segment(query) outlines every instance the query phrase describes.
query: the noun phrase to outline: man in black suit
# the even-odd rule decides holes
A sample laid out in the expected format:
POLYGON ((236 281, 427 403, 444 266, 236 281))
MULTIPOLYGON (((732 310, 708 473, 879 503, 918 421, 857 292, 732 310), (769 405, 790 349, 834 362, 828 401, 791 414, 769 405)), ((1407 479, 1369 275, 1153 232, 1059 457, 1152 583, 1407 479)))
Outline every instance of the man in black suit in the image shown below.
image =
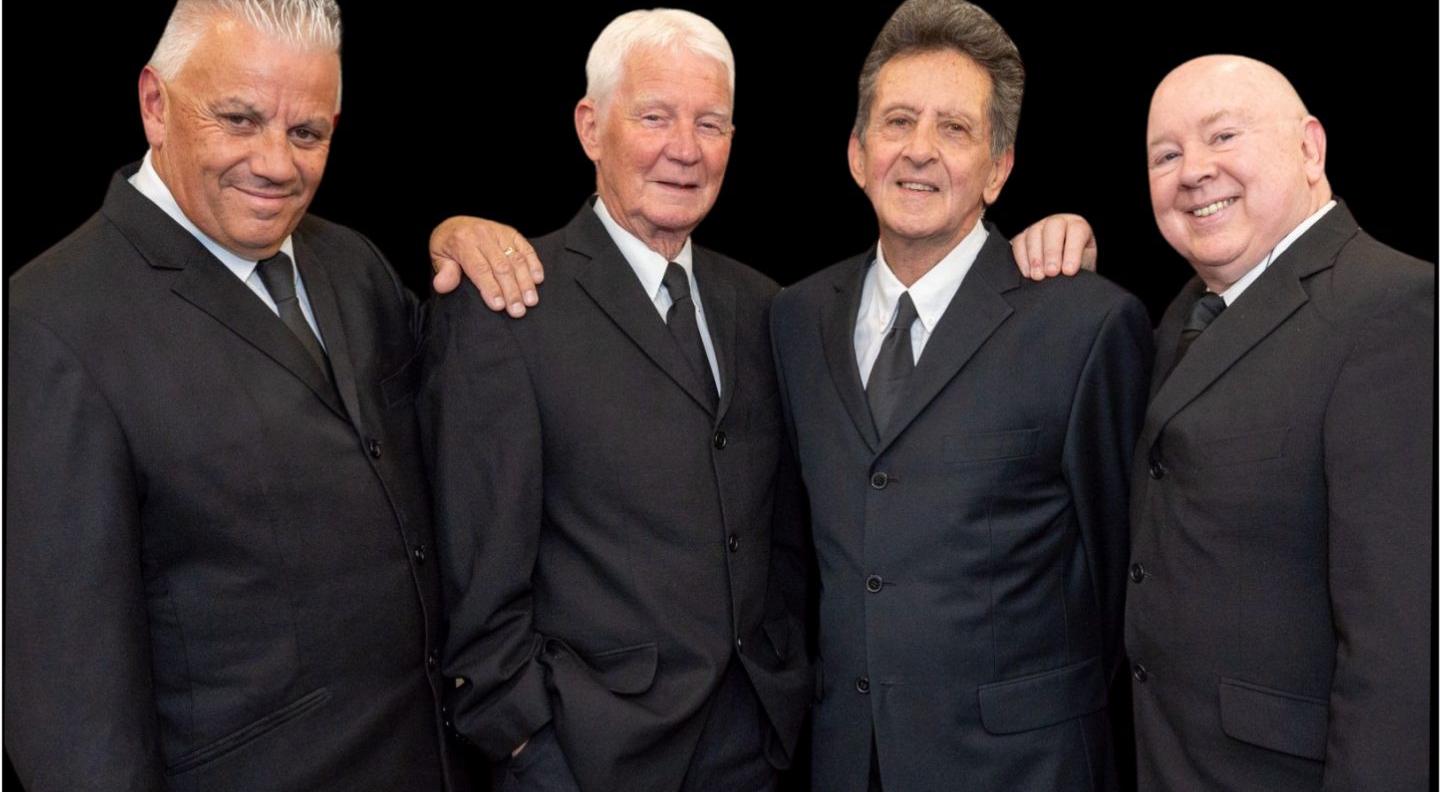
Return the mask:
POLYGON ((361 235, 305 214, 324 169, 339 100, 339 15, 334 4, 181 2, 138 86, 149 154, 114 177, 100 213, 11 279, 7 421, 5 746, 28 790, 430 790, 467 788, 443 739, 439 666, 440 592, 413 403, 417 308, 379 253, 361 235))
POLYGON ((441 670, 461 680, 450 704, 455 729, 496 762, 500 789, 658 790, 772 789, 792 755, 813 690, 802 614, 806 577, 798 487, 786 447, 767 330, 774 282, 689 240, 718 194, 730 150, 733 62, 726 39, 710 22, 684 11, 640 11, 620 16, 601 33, 589 55, 587 95, 575 108, 576 133, 596 169, 597 194, 566 227, 535 242, 547 265, 545 302, 518 323, 494 312, 468 288, 435 302, 426 336, 420 416, 434 492, 449 626, 441 670))
POLYGON ((1093 275, 1035 285, 1019 277, 1000 232, 980 221, 985 207, 997 198, 1011 169, 1024 72, 1014 45, 995 21, 975 6, 953 0, 911 0, 900 7, 879 35, 861 73, 859 113, 850 142, 851 172, 874 206, 881 235, 877 248, 805 279, 776 298, 772 327, 782 395, 808 495, 821 580, 819 651, 820 697, 813 715, 813 787, 831 792, 939 789, 1110 789, 1115 783, 1106 692, 1119 661, 1127 541, 1126 476, 1143 406, 1150 339, 1149 319, 1137 299, 1093 275))
POLYGON ((1157 332, 1156 382, 1136 455, 1127 644, 1132 659, 1140 787, 1144 789, 1422 789, 1428 773, 1433 522, 1434 267, 1385 247, 1360 230, 1345 204, 1334 199, 1325 174, 1325 132, 1279 71, 1251 59, 1213 55, 1180 65, 1156 88, 1147 132, 1151 197, 1160 232, 1197 272, 1169 308, 1157 332))

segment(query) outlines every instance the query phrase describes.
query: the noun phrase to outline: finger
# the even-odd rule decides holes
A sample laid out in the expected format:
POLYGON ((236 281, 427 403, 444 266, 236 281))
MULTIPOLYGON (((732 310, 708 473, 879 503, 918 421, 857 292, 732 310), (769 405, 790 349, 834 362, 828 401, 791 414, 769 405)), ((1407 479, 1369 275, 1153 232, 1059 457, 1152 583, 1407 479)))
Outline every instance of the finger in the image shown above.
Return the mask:
POLYGON ((1093 271, 1097 271, 1097 262, 1098 252, 1096 242, 1093 235, 1089 242, 1082 251, 1080 261, 1081 268, 1093 271))
POLYGON ((1091 236, 1089 227, 1082 221, 1068 221, 1064 241, 1064 251, 1061 264, 1062 273, 1067 276, 1073 276, 1079 271, 1081 262, 1082 253, 1086 245, 1093 241, 1091 236))
POLYGON ((1034 280, 1039 281, 1044 279, 1042 229, 1044 223, 1035 223, 1028 227, 1024 233, 1026 240, 1026 252, 1029 265, 1029 275, 1034 280))
POLYGON ((432 268, 435 273, 432 280, 432 286, 436 293, 445 294, 455 290, 461 281, 461 270, 457 263, 447 258, 435 257, 432 261, 432 268))
MULTIPOLYGON (((517 318, 525 314, 525 306, 521 289, 516 279, 516 266, 512 256, 504 255, 508 244, 502 244, 492 233, 479 234, 478 244, 474 248, 477 252, 477 259, 483 258, 485 269, 498 286, 505 308, 510 315, 517 318)), ((470 263, 462 259, 462 266, 470 263)), ((467 265, 467 275, 471 274, 467 265)), ((480 262, 476 260, 477 270, 480 262)))
POLYGON ((518 251, 523 255, 530 270, 532 283, 538 284, 544 282, 544 269, 537 253, 525 238, 517 233, 515 237, 514 244, 518 251))
POLYGON ((1044 271, 1047 276, 1055 276, 1060 274, 1066 234, 1066 222, 1061 218, 1046 218, 1043 223, 1042 236, 1044 271))
POLYGON ((1029 277, 1029 264, 1025 248, 1025 234, 1022 232, 1013 238, 1010 242, 1012 250, 1012 257, 1022 277, 1029 277))

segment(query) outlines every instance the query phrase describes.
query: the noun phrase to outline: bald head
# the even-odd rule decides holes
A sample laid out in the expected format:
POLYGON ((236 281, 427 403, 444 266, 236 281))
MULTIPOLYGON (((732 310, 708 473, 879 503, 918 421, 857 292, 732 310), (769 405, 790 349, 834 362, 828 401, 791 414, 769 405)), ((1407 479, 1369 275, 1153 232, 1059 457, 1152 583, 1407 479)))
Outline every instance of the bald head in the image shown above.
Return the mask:
POLYGON ((1195 269, 1213 291, 1222 291, 1259 263, 1284 236, 1331 199, 1330 189, 1324 173, 1325 133, 1318 120, 1309 115, 1297 92, 1282 73, 1266 64, 1241 56, 1217 55, 1194 59, 1172 70, 1157 87, 1150 108, 1147 143, 1152 206, 1161 234, 1195 269))

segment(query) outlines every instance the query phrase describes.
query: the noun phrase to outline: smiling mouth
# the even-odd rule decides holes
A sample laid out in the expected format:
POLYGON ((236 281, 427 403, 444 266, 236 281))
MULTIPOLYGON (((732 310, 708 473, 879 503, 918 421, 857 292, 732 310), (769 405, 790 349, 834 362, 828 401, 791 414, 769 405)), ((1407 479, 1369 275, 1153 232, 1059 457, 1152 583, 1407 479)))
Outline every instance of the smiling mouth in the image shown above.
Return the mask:
POLYGON ((1213 202, 1189 211, 1189 213, 1198 218, 1202 218, 1210 216, 1231 205, 1239 199, 1233 197, 1213 202))
POLYGON ((903 190, 918 192, 939 192, 938 187, 927 183, 912 181, 898 181, 897 184, 903 190))
POLYGON ((685 183, 661 180, 654 183, 669 189, 687 191, 695 190, 699 188, 698 183, 685 183))

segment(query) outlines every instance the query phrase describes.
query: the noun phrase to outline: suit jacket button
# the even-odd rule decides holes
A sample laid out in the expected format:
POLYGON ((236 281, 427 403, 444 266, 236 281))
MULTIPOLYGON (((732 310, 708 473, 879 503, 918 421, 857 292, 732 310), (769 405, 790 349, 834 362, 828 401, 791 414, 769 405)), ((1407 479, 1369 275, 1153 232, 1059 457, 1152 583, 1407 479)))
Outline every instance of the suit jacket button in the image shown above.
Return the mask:
POLYGON ((881 591, 883 587, 883 579, 877 575, 870 575, 865 582, 865 587, 868 592, 873 593, 877 593, 881 591))
POLYGON ((858 693, 864 694, 868 694, 870 690, 870 681, 867 676, 861 676, 856 679, 855 688, 858 693))
POLYGON ((417 564, 423 564, 426 560, 426 549, 424 544, 415 545, 412 551, 413 556, 417 564))
POLYGON ((734 534, 729 534, 727 541, 727 546, 730 552, 737 552, 739 548, 740 542, 739 537, 734 534))
POLYGON ((378 460, 382 454, 382 450, 380 442, 373 437, 366 440, 366 450, 370 457, 378 460))
POLYGON ((1131 580, 1137 584, 1142 582, 1147 577, 1147 572, 1142 563, 1137 562, 1131 565, 1129 575, 1131 580))
POLYGON ((726 446, 728 441, 725 432, 722 430, 717 430, 713 436, 713 445, 716 450, 723 450, 726 446))
POLYGON ((870 485, 877 490, 883 490, 889 484, 889 476, 883 472, 877 472, 870 478, 870 485))
POLYGON ((428 671, 437 671, 439 664, 437 651, 433 650, 427 654, 426 664, 428 671))
POLYGON ((1143 683, 1147 681, 1148 677, 1148 669, 1142 664, 1137 662, 1132 665, 1132 677, 1136 682, 1143 683))
POLYGON ((1166 469, 1158 458, 1151 458, 1149 465, 1149 474, 1152 479, 1159 480, 1163 478, 1166 473, 1166 469))

